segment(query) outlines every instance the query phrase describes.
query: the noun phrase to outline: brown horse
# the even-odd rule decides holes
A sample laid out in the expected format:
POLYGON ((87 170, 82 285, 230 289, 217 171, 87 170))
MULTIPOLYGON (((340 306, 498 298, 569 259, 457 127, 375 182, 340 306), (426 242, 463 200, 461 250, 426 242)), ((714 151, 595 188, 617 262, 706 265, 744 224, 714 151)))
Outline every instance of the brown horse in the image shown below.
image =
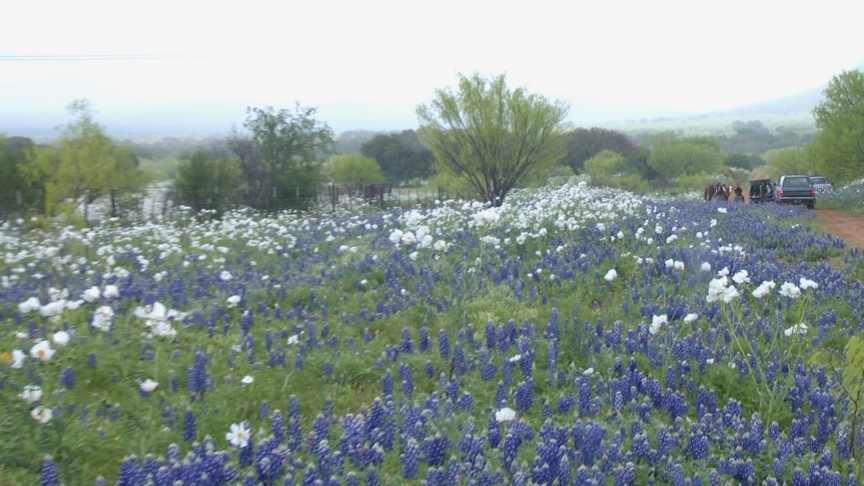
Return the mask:
POLYGON ((731 192, 729 187, 721 183, 717 183, 709 186, 705 189, 704 194, 704 201, 711 201, 718 198, 724 201, 728 201, 731 192))

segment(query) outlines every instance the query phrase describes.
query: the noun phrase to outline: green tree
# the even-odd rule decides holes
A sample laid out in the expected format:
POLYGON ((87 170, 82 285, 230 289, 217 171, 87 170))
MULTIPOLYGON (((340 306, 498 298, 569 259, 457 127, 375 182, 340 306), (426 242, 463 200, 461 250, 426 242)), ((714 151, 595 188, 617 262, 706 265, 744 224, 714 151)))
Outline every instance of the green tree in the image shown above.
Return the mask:
POLYGON ((417 133, 413 130, 405 130, 400 133, 386 134, 379 134, 361 145, 360 150, 362 155, 375 159, 381 167, 381 171, 387 180, 394 182, 410 181, 417 178, 424 179, 430 177, 433 173, 434 156, 419 140, 417 133))
POLYGON ((362 185, 378 183, 384 181, 384 177, 381 173, 381 169, 378 164, 374 159, 360 155, 350 154, 332 156, 327 162, 328 168, 327 172, 331 179, 337 184, 358 185, 362 185))
POLYGON ((824 100, 817 104, 813 111, 816 127, 819 131, 809 149, 811 156, 818 164, 821 173, 841 184, 861 178, 864 173, 864 73, 857 69, 833 77, 824 93, 824 100))
POLYGON ((772 178, 777 179, 784 174, 799 174, 810 175, 815 173, 815 168, 813 163, 808 159, 807 152, 803 147, 791 147, 789 148, 777 149, 769 151, 764 155, 768 163, 768 171, 772 178))
POLYGON ((634 155, 638 152, 638 148, 626 134, 613 130, 594 127, 588 129, 580 127, 569 133, 567 144, 567 153, 559 163, 568 165, 577 173, 582 171, 585 161, 605 150, 611 150, 626 157, 634 155))
POLYGON ((652 148, 646 164, 666 179, 671 180, 683 175, 706 174, 716 173, 722 166, 723 154, 718 141, 715 137, 707 136, 680 137, 670 133, 661 133, 652 136, 652 148))
POLYGON ((569 109, 565 103, 558 101, 553 102, 537 94, 529 94, 525 88, 518 88, 512 91, 507 87, 504 74, 487 80, 476 73, 470 77, 459 74, 457 92, 447 88, 437 90, 431 104, 418 106, 417 113, 421 126, 419 133, 421 142, 429 148, 435 157, 437 170, 450 172, 458 178, 465 179, 482 200, 496 206, 501 205, 509 191, 533 173, 545 170, 556 163, 566 152, 566 128, 562 123, 569 109))
POLYGON ((316 108, 302 107, 297 102, 294 112, 284 109, 277 111, 272 107, 248 109, 245 127, 251 133, 247 136, 236 132, 226 139, 228 147, 239 160, 242 180, 245 185, 245 203, 254 208, 267 210, 304 207, 317 195, 317 185, 324 180, 321 170, 322 162, 334 152, 335 143, 333 131, 326 124, 315 119, 316 108))
POLYGON ((32 139, 21 137, 11 137, 7 139, 0 136, 0 180, 4 189, 0 189, 0 211, 22 213, 31 211, 39 213, 43 213, 45 200, 44 187, 39 181, 31 182, 26 179, 22 172, 27 161, 26 153, 34 147, 32 139))
POLYGON ((47 215, 72 214, 83 205, 85 220, 88 206, 102 196, 109 195, 114 191, 136 191, 143 188, 149 180, 137 169, 137 159, 129 148, 114 146, 112 140, 104 132, 103 127, 94 121, 90 104, 86 99, 73 101, 68 110, 77 119, 68 123, 60 136, 58 145, 53 147, 35 147, 27 151, 27 162, 21 171, 28 183, 45 184, 45 210, 47 215))
POLYGON ((221 212, 233 206, 238 200, 238 190, 240 178, 239 160, 232 157, 224 157, 212 158, 201 149, 193 153, 181 156, 174 185, 175 194, 178 202, 191 207, 196 213, 202 209, 211 209, 221 212))
POLYGON ((747 170, 752 170, 752 165, 751 158, 746 154, 739 152, 729 154, 724 157, 723 162, 727 167, 733 168, 737 168, 747 170))
POLYGON ((595 185, 611 185, 612 178, 618 175, 622 175, 627 169, 626 160, 624 156, 611 150, 604 150, 584 161, 584 172, 589 175, 595 185))

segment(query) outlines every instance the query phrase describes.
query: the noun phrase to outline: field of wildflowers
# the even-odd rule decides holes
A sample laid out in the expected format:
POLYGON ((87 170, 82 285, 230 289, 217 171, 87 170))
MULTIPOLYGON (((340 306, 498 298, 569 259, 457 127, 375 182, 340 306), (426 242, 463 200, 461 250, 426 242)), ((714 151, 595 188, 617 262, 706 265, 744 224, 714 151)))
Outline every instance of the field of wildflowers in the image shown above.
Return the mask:
POLYGON ((813 228, 812 212, 802 208, 650 199, 578 183, 514 193, 500 209, 462 201, 446 201, 427 209, 338 212, 329 215, 228 213, 218 220, 201 217, 129 227, 110 221, 89 229, 28 230, 26 221, 5 221, 0 232, 0 401, 0 484, 228 485, 527 484, 755 484, 856 485, 861 477, 864 340, 859 341, 864 314, 863 260, 857 249, 813 228))

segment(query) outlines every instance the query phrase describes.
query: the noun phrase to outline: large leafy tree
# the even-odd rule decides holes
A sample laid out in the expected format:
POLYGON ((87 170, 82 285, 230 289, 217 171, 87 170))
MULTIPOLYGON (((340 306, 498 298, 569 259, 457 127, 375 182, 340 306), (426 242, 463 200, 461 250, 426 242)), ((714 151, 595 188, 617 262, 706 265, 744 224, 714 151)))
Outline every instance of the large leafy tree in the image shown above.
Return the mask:
POLYGON ((90 103, 85 99, 73 101, 68 110, 76 119, 68 123, 62 132, 57 145, 48 147, 35 147, 27 152, 27 163, 21 170, 27 182, 45 185, 45 210, 48 215, 70 214, 83 207, 86 220, 88 205, 105 195, 111 196, 112 212, 116 210, 117 193, 128 194, 144 187, 149 180, 137 167, 138 161, 131 149, 124 147, 116 147, 106 134, 103 127, 94 121, 90 103))
POLYGON ((567 140, 567 154, 561 159, 560 163, 568 165, 577 173, 582 172, 585 161, 605 150, 610 150, 626 157, 635 155, 639 149, 626 134, 613 130, 594 127, 588 129, 579 127, 570 133, 567 140))
POLYGON ((44 185, 38 182, 29 182, 22 174, 22 168, 27 163, 26 153, 34 147, 32 139, 21 137, 12 137, 5 139, 0 136, 0 179, 3 187, 0 191, 0 211, 24 212, 31 211, 42 212, 44 208, 44 185))
POLYGON ((664 178, 668 180, 674 179, 680 176, 690 176, 698 174, 716 174, 722 166, 724 153, 720 147, 719 142, 715 137, 705 136, 680 137, 670 133, 662 133, 653 135, 651 151, 646 163, 664 178))
POLYGON ((864 177, 864 73, 856 69, 833 77, 824 93, 824 99, 812 110, 816 126, 819 131, 809 150, 812 157, 825 175, 841 183, 852 181, 864 177))
POLYGON ((782 174, 801 174, 810 175, 814 174, 814 166, 808 159, 806 150, 800 147, 788 147, 790 148, 777 149, 766 152, 765 157, 768 162, 768 170, 770 174, 774 179, 778 179, 782 174))
POLYGON ((321 166, 324 160, 335 151, 334 133, 327 124, 316 120, 316 108, 302 107, 297 103, 293 112, 286 109, 276 110, 272 107, 248 109, 244 127, 249 131, 248 135, 236 132, 228 137, 227 145, 240 162, 241 178, 245 186, 244 195, 246 204, 257 209, 270 210, 305 206, 316 195, 316 187, 322 180, 321 166))
POLYGON ((413 130, 405 130, 400 133, 386 134, 379 134, 362 144, 359 151, 365 156, 375 159, 381 167, 381 172, 387 180, 395 182, 400 181, 409 181, 416 178, 427 178, 432 175, 433 171, 434 156, 419 140, 417 133, 413 130))
POLYGON ((557 162, 566 152, 566 128, 563 123, 569 109, 565 103, 548 99, 538 94, 529 94, 525 88, 511 90, 507 87, 504 74, 487 79, 476 73, 469 77, 459 75, 457 91, 447 88, 436 90, 433 100, 428 104, 418 106, 417 112, 421 125, 419 133, 421 142, 431 150, 435 157, 437 170, 446 171, 467 182, 482 200, 499 207, 511 189, 535 172, 546 170, 557 162))
POLYGON ((190 154, 185 154, 181 157, 177 170, 178 174, 175 180, 175 196, 180 203, 189 206, 197 212, 203 209, 212 209, 220 212, 231 207, 237 200, 240 176, 239 161, 234 157, 221 157, 211 158, 203 149, 190 154))
POLYGON ((383 182, 384 178, 378 164, 374 159, 360 155, 349 154, 335 156, 330 158, 327 163, 328 167, 327 173, 334 182, 338 184, 359 185, 372 184, 383 182))

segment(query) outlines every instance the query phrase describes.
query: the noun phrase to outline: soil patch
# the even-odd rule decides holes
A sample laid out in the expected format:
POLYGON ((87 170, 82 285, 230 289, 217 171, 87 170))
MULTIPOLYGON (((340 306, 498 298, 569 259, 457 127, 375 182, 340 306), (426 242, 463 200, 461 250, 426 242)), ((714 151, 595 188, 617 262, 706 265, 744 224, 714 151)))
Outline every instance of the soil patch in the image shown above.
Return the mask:
POLYGON ((826 226, 827 231, 836 236, 843 238, 847 245, 853 245, 859 248, 864 248, 864 216, 850 213, 845 211, 830 209, 815 209, 817 216, 826 226))

